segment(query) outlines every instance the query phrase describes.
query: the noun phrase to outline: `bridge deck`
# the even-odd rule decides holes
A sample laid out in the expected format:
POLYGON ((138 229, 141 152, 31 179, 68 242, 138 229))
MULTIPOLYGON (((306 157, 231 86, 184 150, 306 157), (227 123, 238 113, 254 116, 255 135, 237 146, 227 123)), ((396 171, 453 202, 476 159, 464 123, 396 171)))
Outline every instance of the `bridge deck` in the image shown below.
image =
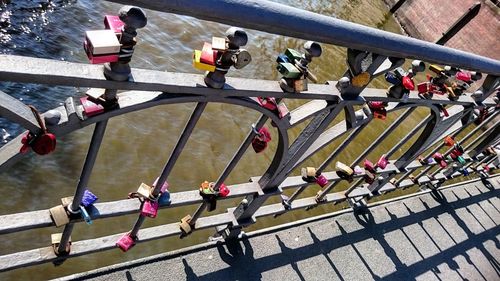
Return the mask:
POLYGON ((69 276, 60 280, 211 280, 367 280, 382 278, 389 280, 500 280, 500 266, 499 227, 500 221, 500 177, 489 179, 493 185, 490 190, 480 181, 474 181, 467 184, 445 187, 438 193, 426 193, 401 199, 385 204, 373 204, 367 213, 353 214, 351 209, 252 233, 240 241, 231 243, 211 242, 191 248, 105 268, 91 272, 69 276))

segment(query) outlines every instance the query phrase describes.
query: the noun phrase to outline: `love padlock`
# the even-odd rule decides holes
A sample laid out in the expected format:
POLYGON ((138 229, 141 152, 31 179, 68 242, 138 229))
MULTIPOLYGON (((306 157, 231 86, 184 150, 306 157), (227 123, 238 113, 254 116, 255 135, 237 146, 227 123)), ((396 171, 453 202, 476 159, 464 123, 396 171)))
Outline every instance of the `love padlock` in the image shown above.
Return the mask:
POLYGON ((87 96, 80 98, 80 103, 82 104, 83 108, 83 114, 84 112, 85 116, 90 117, 103 113, 105 111, 104 107, 100 104, 94 103, 93 101, 89 100, 87 96))
POLYGON ((136 237, 132 237, 130 233, 127 233, 121 237, 116 243, 115 245, 121 250, 124 252, 126 252, 136 245, 136 241, 139 239, 136 237))
POLYGON ((186 216, 181 219, 181 220, 179 225, 180 229, 184 235, 190 234, 192 232, 193 228, 193 227, 191 224, 192 217, 189 215, 186 216))
POLYGON ((441 153, 437 152, 431 157, 440 165, 441 168, 445 168, 447 165, 446 161, 444 159, 443 155, 441 153))
POLYGON ((37 122, 40 127, 42 132, 38 135, 32 132, 28 132, 22 139, 21 142, 23 145, 20 150, 21 153, 24 153, 28 151, 30 147, 36 153, 40 155, 45 155, 50 153, 54 151, 56 147, 56 137, 53 133, 49 133, 44 121, 43 120, 41 115, 34 106, 28 105, 34 115, 37 122))
POLYGON ((154 201, 147 199, 146 199, 143 204, 141 210, 141 215, 144 216, 152 218, 154 218, 157 216, 159 205, 158 201, 154 201))
POLYGON ((444 143, 445 145, 450 147, 454 145, 455 143, 454 139, 452 139, 454 138, 450 136, 446 136, 444 139, 444 143))
POLYGON ((278 113, 279 118, 282 119, 289 115, 290 112, 289 111, 285 103, 284 102, 280 102, 277 107, 278 113))
POLYGON ((368 72, 361 72, 361 73, 353 77, 352 76, 351 82, 354 87, 363 87, 367 85, 370 82, 371 76, 368 72))
POLYGON ((415 86, 413 81, 408 75, 403 77, 402 78, 402 85, 403 85, 405 89, 410 90, 414 90, 415 88, 415 86))
POLYGON ((324 187, 328 184, 328 181, 324 175, 320 174, 316 177, 316 182, 319 186, 323 188, 324 187))
POLYGON ((352 182, 353 180, 353 175, 354 173, 352 169, 348 166, 341 162, 337 161, 335 166, 336 168, 336 173, 339 177, 340 178, 349 182, 352 182))
POLYGON ((301 169, 301 174, 302 180, 306 181, 304 182, 312 183, 316 182, 316 169, 313 167, 307 167, 301 169))
POLYGON ((263 107, 269 110, 273 111, 277 111, 278 106, 274 97, 257 97, 259 104, 263 107))
POLYGON ((58 256, 62 255, 66 255, 70 253, 71 247, 71 237, 69 237, 68 242, 65 247, 64 252, 59 252, 59 248, 60 242, 62 238, 62 233, 53 233, 55 234, 51 234, 51 242, 54 253, 58 256))
POLYGON ((94 202, 98 200, 98 197, 92 193, 92 192, 87 189, 86 189, 82 198, 81 205, 85 206, 83 207, 88 207, 94 203, 94 202))
POLYGON ((252 147, 256 153, 259 153, 263 151, 267 148, 268 144, 272 139, 271 140, 271 135, 268 128, 266 126, 262 126, 257 132, 255 125, 253 123, 252 128, 252 129, 255 134, 255 135, 252 141, 252 147))
POLYGON ((359 175, 364 173, 364 169, 357 165, 356 165, 353 170, 354 172, 354 174, 359 175))
POLYGON ((401 84, 401 80, 397 76, 395 73, 391 72, 386 72, 384 76, 387 82, 388 82, 394 85, 399 85, 401 84))
POLYGON ((422 156, 418 156, 417 160, 419 161, 421 165, 425 165, 429 164, 429 163, 428 159, 427 159, 422 156))
POLYGON ((372 162, 367 159, 365 159, 363 163, 365 171, 366 170, 374 173, 375 171, 375 166, 372 162))
POLYGON ((65 207, 66 206, 59 205, 49 209, 49 212, 54 223, 56 227, 59 227, 68 224, 70 220, 69 216, 65 207))
POLYGON ((376 177, 373 173, 368 170, 367 171, 366 169, 365 174, 363 178, 364 179, 366 183, 371 184, 373 183, 376 177))
POLYGON ((115 31, 108 29, 103 30, 98 30, 86 31, 85 36, 84 45, 84 49, 89 60, 93 64, 99 64, 112 62, 116 62, 119 60, 119 56, 121 45, 119 40, 116 35, 115 31))
POLYGON ((376 166, 382 168, 380 169, 385 169, 389 162, 385 154, 381 156, 377 162, 376 166))
POLYGON ((463 168, 461 170, 460 168, 460 172, 464 175, 462 176, 469 176, 469 170, 468 172, 467 168, 463 168))
POLYGON ((472 79, 471 73, 462 71, 460 71, 455 74, 456 79, 466 82, 470 82, 472 79))
POLYGON ((92 220, 90 216, 84 206, 80 205, 79 207, 81 215, 82 215, 82 217, 87 224, 90 225, 92 224, 92 220))

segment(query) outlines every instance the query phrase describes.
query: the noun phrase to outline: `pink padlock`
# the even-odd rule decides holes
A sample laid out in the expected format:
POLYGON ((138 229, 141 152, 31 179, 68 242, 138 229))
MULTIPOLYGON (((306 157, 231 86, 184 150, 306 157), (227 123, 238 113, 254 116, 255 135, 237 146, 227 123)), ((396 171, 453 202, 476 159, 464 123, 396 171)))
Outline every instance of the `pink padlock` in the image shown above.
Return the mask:
POLYGON ((123 252, 126 252, 134 246, 135 246, 136 242, 136 239, 132 237, 131 237, 130 233, 127 233, 119 239, 116 243, 116 246, 120 248, 123 252))
POLYGON ((385 154, 381 156, 376 165, 382 169, 385 169, 388 164, 388 160, 385 154))
POLYGON ((443 155, 441 153, 437 152, 431 157, 440 165, 441 168, 445 168, 447 165, 446 161, 444 159, 443 155))
POLYGON ((262 107, 272 111, 276 111, 278 108, 278 106, 274 97, 259 97, 257 98, 262 107))
POLYGON ((221 197, 225 197, 229 195, 230 191, 224 183, 222 183, 219 188, 219 193, 217 194, 221 197))
MULTIPOLYGON (((122 27, 125 25, 123 21, 120 20, 119 16, 107 15, 106 15, 104 19, 104 21, 105 29, 109 29, 116 33, 118 37, 121 37, 122 27)), ((119 40, 121 39, 119 38, 118 38, 119 40)))
POLYGON ((321 187, 325 187, 328 183, 328 181, 324 175, 320 174, 320 175, 316 177, 316 183, 321 187))
POLYGON ((141 211, 141 215, 146 216, 151 218, 155 218, 157 216, 159 205, 157 201, 153 201, 146 199, 143 204, 141 211))
MULTIPOLYGON (((168 190, 169 185, 168 182, 165 181, 160 191, 160 193, 163 193, 168 190)), ((156 179, 153 184, 153 187, 156 187, 157 182, 159 178, 156 178, 156 179)))
POLYGON ((471 74, 468 72, 461 71, 457 72, 455 76, 456 78, 457 79, 462 81, 467 82, 471 81, 471 74))
POLYGON ((367 159, 365 159, 364 163, 364 167, 366 171, 367 170, 371 172, 375 172, 375 167, 372 162, 367 159))

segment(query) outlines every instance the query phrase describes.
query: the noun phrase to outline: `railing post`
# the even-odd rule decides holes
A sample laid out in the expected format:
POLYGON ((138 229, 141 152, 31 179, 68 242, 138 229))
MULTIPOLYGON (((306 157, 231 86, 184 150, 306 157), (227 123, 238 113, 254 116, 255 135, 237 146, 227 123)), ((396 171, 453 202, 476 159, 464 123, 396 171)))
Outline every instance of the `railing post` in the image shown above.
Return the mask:
MULTIPOLYGON (((86 188, 99 151, 106 128, 107 124, 107 120, 96 123, 91 141, 84 165, 80 176, 75 194, 72 203, 68 207, 68 211, 75 214, 80 212, 79 208, 86 188)), ((59 245, 57 249, 57 254, 63 255, 66 251, 70 238, 73 228, 73 223, 71 222, 65 226, 59 245)))

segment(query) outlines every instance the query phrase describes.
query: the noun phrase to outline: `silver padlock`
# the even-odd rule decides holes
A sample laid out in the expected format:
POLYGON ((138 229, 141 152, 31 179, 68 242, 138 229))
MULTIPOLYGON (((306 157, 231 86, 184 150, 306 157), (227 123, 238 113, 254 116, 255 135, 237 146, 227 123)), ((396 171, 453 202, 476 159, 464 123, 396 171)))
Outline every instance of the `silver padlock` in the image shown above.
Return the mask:
POLYGON ((240 49, 240 50, 237 54, 233 55, 232 59, 234 63, 234 67, 237 69, 241 69, 243 68, 251 62, 252 60, 250 53, 246 50, 244 49, 240 49))

